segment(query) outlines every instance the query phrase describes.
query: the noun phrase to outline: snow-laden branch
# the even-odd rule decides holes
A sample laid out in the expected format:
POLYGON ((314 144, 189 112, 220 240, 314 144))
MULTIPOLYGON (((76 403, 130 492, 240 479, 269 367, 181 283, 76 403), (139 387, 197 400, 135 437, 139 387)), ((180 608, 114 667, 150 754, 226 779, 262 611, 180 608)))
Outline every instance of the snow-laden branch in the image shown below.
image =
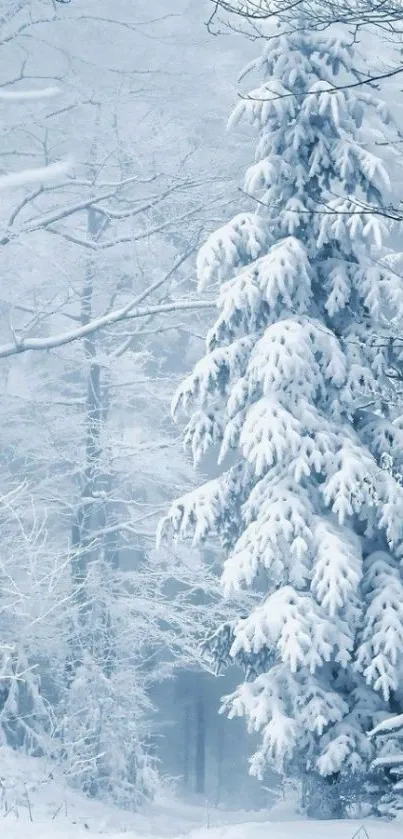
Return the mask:
MULTIPOLYGON (((71 168, 71 161, 67 160, 42 167, 37 167, 19 172, 12 172, 0 177, 0 190, 32 184, 45 184, 66 175, 71 168)), ((0 89, 0 102, 4 102, 8 103, 34 101, 52 98, 60 94, 60 88, 56 86, 49 86, 45 88, 29 90, 20 90, 0 89)))
POLYGON ((54 86, 50 86, 46 88, 27 90, 18 90, 0 89, 0 101, 15 102, 35 101, 53 97, 61 93, 60 88, 54 86))
POLYGON ((373 762, 373 767, 391 767, 396 766, 400 767, 403 763, 403 753, 398 754, 391 754, 383 756, 376 758, 373 762))
POLYGON ((24 170, 20 172, 12 172, 0 177, 0 190, 22 186, 30 184, 42 184, 56 180, 61 177, 66 175, 69 171, 71 167, 71 161, 63 161, 43 167, 38 167, 24 170))
POLYGON ((162 232, 171 226, 174 222, 178 225, 196 215, 204 207, 200 205, 180 215, 173 220, 169 218, 168 220, 162 222, 156 226, 134 235, 133 234, 117 236, 113 239, 102 241, 94 241, 90 239, 83 239, 66 232, 52 228, 50 225, 46 225, 46 230, 55 235, 59 236, 69 242, 83 247, 94 252, 113 248, 119 245, 126 244, 132 244, 136 242, 141 241, 162 232))
POLYGON ((97 196, 93 196, 81 201, 77 201, 71 204, 58 209, 52 212, 46 213, 40 217, 29 221, 25 227, 19 232, 26 233, 30 233, 46 227, 51 224, 61 221, 80 211, 86 210, 91 207, 95 207, 100 202, 116 195, 116 190, 102 193, 97 196))
POLYGON ((395 731, 403 730, 403 713, 386 719, 377 725, 374 729, 369 732, 369 737, 373 737, 395 731))
POLYGON ((121 308, 99 317, 80 327, 45 338, 20 338, 16 335, 13 342, 0 346, 0 358, 4 358, 30 351, 42 351, 52 349, 72 343, 98 331, 101 329, 128 319, 138 319, 155 315, 180 311, 207 309, 215 308, 216 303, 212 301, 183 301, 179 301, 144 307, 136 307, 133 302, 121 308))

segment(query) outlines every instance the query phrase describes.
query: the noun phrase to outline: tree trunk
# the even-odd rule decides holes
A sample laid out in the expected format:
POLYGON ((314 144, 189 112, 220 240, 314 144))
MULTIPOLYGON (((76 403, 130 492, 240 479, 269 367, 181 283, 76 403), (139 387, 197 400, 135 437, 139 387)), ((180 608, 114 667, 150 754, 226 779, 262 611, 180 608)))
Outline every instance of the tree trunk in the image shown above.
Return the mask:
POLYGON ((196 781, 196 794, 205 795, 205 736, 206 732, 205 719, 205 707, 203 698, 199 697, 196 708, 196 755, 195 759, 196 781))
MULTIPOLYGON (((103 417, 101 383, 101 367, 96 361, 96 335, 89 335, 84 342, 84 353, 88 372, 86 406, 86 423, 85 460, 81 480, 82 484, 80 500, 72 527, 71 544, 71 563, 75 598, 78 605, 78 625, 84 628, 86 619, 87 601, 85 586, 89 565, 96 550, 94 539, 94 532, 99 514, 104 515, 97 494, 100 476, 99 461, 101 450, 100 434, 103 417)), ((87 262, 85 279, 81 301, 81 324, 84 325, 92 319, 92 304, 95 268, 92 259, 87 262)), ((98 215, 94 209, 90 208, 87 214, 87 225, 88 239, 96 239, 100 224, 98 215)), ((75 667, 79 664, 82 654, 82 639, 77 639, 75 655, 75 667)))
POLYGON ((225 730, 222 716, 218 716, 217 721, 217 734, 216 751, 217 773, 215 806, 218 807, 220 803, 222 794, 223 768, 225 745, 225 730))
POLYGON ((189 788, 190 760, 190 708, 187 701, 184 707, 184 730, 183 753, 183 789, 187 792, 189 788))

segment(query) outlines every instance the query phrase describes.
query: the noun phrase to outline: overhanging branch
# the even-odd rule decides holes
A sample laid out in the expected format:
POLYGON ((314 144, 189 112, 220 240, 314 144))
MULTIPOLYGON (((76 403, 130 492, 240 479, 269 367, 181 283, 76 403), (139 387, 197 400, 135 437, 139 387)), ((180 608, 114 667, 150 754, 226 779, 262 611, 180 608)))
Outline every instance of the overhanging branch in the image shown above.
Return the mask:
POLYGON ((211 309, 216 306, 216 302, 199 300, 191 301, 180 301, 144 307, 136 307, 133 303, 93 320, 87 324, 59 334, 45 338, 20 338, 16 335, 13 342, 0 346, 0 358, 4 358, 30 351, 45 351, 60 347, 74 342, 107 327, 129 319, 137 319, 166 313, 192 310, 211 309))

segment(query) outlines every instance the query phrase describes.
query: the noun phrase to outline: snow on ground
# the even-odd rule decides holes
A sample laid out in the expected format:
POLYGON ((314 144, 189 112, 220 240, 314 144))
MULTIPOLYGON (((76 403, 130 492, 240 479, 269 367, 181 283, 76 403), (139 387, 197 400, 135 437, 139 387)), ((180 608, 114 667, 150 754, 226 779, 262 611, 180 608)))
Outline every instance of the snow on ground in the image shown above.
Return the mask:
MULTIPOLYGON (((139 814, 132 814, 102 803, 88 800, 68 787, 62 778, 55 778, 53 768, 43 760, 24 757, 6 747, 0 747, 0 839, 93 839, 102 835, 112 839, 173 839, 184 835, 189 839, 352 839, 361 826, 359 822, 318 822, 298 820, 278 808, 271 815, 267 812, 224 811, 206 806, 186 805, 172 798, 162 799, 139 814)), ((357 839, 403 839, 403 825, 367 820, 365 824, 367 835, 363 832, 356 835, 357 839)))
MULTIPOLYGON (((355 833, 355 839, 367 839, 365 832, 361 827, 363 822, 307 821, 295 821, 281 822, 268 821, 264 822, 252 822, 207 830, 203 828, 189 833, 189 839, 352 839, 355 833)), ((364 825, 369 839, 402 839, 403 832, 402 824, 398 825, 390 823, 381 823, 368 820, 364 825)))

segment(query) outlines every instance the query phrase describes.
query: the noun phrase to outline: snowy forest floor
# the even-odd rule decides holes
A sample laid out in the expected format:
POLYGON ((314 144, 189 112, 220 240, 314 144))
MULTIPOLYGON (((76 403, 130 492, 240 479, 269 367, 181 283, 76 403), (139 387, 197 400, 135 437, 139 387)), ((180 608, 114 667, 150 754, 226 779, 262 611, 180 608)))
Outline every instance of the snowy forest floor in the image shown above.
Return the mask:
MULTIPOLYGON (((273 812, 222 811, 218 809, 184 804, 173 798, 163 799, 138 814, 133 814, 87 799, 71 790, 63 781, 56 780, 41 760, 24 757, 2 746, 0 752, 0 839, 83 839, 102 835, 112 839, 139 839, 151 837, 166 839, 185 836, 189 839, 351 839, 360 829, 360 822, 300 821, 279 807, 273 812)), ((397 839, 402 836, 402 824, 368 820, 364 825, 369 839, 397 839)), ((361 830, 356 839, 367 839, 361 830)))

